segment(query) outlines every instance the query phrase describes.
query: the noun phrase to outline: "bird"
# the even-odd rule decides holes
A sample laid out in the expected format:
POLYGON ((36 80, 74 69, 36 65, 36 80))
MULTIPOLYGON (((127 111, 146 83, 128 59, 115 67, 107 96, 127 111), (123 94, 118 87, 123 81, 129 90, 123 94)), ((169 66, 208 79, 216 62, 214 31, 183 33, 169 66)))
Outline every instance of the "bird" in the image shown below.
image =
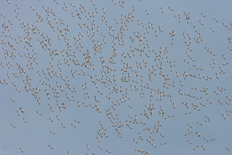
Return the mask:
POLYGON ((196 146, 192 149, 195 150, 199 147, 197 146, 196 146))
POLYGON ((11 125, 14 129, 15 128, 17 127, 15 125, 11 123, 11 125))
POLYGON ((205 17, 204 13, 201 13, 202 16, 205 17))
POLYGON ((24 153, 23 149, 21 147, 19 148, 21 153, 24 153))
POLYGON ((172 11, 174 10, 170 7, 167 8, 171 11, 172 11))
POLYGON ((89 150, 89 147, 86 143, 86 149, 89 150))
POLYGON ((52 149, 54 148, 50 145, 48 145, 50 149, 52 149))
POLYGON ((27 121, 24 117, 23 119, 26 124, 27 122, 27 121))

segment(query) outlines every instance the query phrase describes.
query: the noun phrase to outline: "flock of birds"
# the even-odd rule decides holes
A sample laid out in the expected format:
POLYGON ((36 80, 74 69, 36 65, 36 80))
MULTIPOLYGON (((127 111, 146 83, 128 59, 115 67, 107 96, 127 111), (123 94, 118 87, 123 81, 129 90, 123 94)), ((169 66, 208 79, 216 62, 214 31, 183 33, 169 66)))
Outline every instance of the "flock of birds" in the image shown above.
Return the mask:
POLYGON ((2 151, 8 148, 12 151, 31 154, 42 152, 53 154, 141 154, 145 155, 158 153, 163 154, 180 154, 184 152, 190 154, 202 151, 210 153, 231 152, 231 117, 232 113, 231 104, 231 86, 232 38, 231 34, 232 24, 200 12, 194 13, 168 6, 159 6, 159 9, 150 9, 149 4, 141 1, 131 2, 113 0, 105 3, 91 0, 83 2, 79 1, 71 3, 56 0, 47 2, 41 1, 33 2, 29 5, 13 1, 7 0, 0 4, 6 7, 0 11, 2 31, 0 37, 1 46, 0 65, 1 115, 4 119, 0 123, 6 125, 1 133, 7 136, 16 135, 10 139, 0 142, 2 151))

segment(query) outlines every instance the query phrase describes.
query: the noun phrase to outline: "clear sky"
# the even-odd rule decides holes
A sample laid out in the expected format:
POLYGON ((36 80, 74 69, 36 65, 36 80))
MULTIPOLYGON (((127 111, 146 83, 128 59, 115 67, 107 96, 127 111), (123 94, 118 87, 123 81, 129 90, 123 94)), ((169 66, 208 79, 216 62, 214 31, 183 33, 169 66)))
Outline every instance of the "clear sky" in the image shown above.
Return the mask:
POLYGON ((232 109, 231 105, 232 93, 231 79, 232 45, 231 1, 186 1, 126 0, 122 1, 114 0, 97 1, 85 0, 69 0, 65 1, 57 0, 26 0, 22 1, 10 0, 1 0, 0 5, 0 17, 1 27, 0 39, 1 43, 0 62, 0 155, 15 155, 22 154, 35 155, 48 154, 61 155, 72 154, 105 155, 163 154, 172 155, 189 154, 231 154, 232 148, 232 109))

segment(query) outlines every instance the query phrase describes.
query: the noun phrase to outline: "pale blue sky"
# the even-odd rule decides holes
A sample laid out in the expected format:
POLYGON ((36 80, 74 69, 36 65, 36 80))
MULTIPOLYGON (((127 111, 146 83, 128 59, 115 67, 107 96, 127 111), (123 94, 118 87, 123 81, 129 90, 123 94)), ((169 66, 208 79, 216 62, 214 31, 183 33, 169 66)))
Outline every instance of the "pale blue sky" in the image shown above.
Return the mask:
POLYGON ((11 1, 0 1, 0 18, 2 29, 0 36, 1 43, 0 68, 0 154, 7 155, 14 155, 21 154, 20 148, 28 155, 52 154, 57 155, 78 154, 112 154, 116 155, 123 154, 189 154, 231 154, 232 148, 231 119, 231 84, 232 40, 231 29, 232 1, 226 1, 156 1, 146 0, 124 1, 124 6, 120 5, 123 1, 99 1, 83 0, 77 1, 71 0, 65 1, 57 0, 57 5, 53 0, 30 1, 11 1), (186 20, 185 14, 190 15, 190 21, 186 20), (76 15, 80 13, 80 18, 76 15), (66 108, 61 106, 66 104, 66 108), (152 109, 152 114, 148 111, 152 109), (75 120, 79 120, 78 124, 75 120))

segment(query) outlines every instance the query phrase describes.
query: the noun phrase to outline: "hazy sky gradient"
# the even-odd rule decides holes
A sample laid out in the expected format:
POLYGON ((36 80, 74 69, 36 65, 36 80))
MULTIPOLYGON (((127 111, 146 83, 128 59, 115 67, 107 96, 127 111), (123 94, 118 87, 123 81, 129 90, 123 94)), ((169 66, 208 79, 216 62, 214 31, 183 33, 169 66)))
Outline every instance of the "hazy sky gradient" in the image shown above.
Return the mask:
POLYGON ((106 154, 178 154, 231 154, 232 148, 231 104, 232 92, 231 82, 232 42, 231 1, 153 1, 149 0, 101 1, 82 0, 78 1, 45 0, 37 1, 11 1, 0 1, 0 18, 2 29, 0 36, 1 43, 0 68, 0 154, 7 155, 21 154, 20 148, 28 155, 52 154, 56 155, 75 154, 101 155, 106 154))

